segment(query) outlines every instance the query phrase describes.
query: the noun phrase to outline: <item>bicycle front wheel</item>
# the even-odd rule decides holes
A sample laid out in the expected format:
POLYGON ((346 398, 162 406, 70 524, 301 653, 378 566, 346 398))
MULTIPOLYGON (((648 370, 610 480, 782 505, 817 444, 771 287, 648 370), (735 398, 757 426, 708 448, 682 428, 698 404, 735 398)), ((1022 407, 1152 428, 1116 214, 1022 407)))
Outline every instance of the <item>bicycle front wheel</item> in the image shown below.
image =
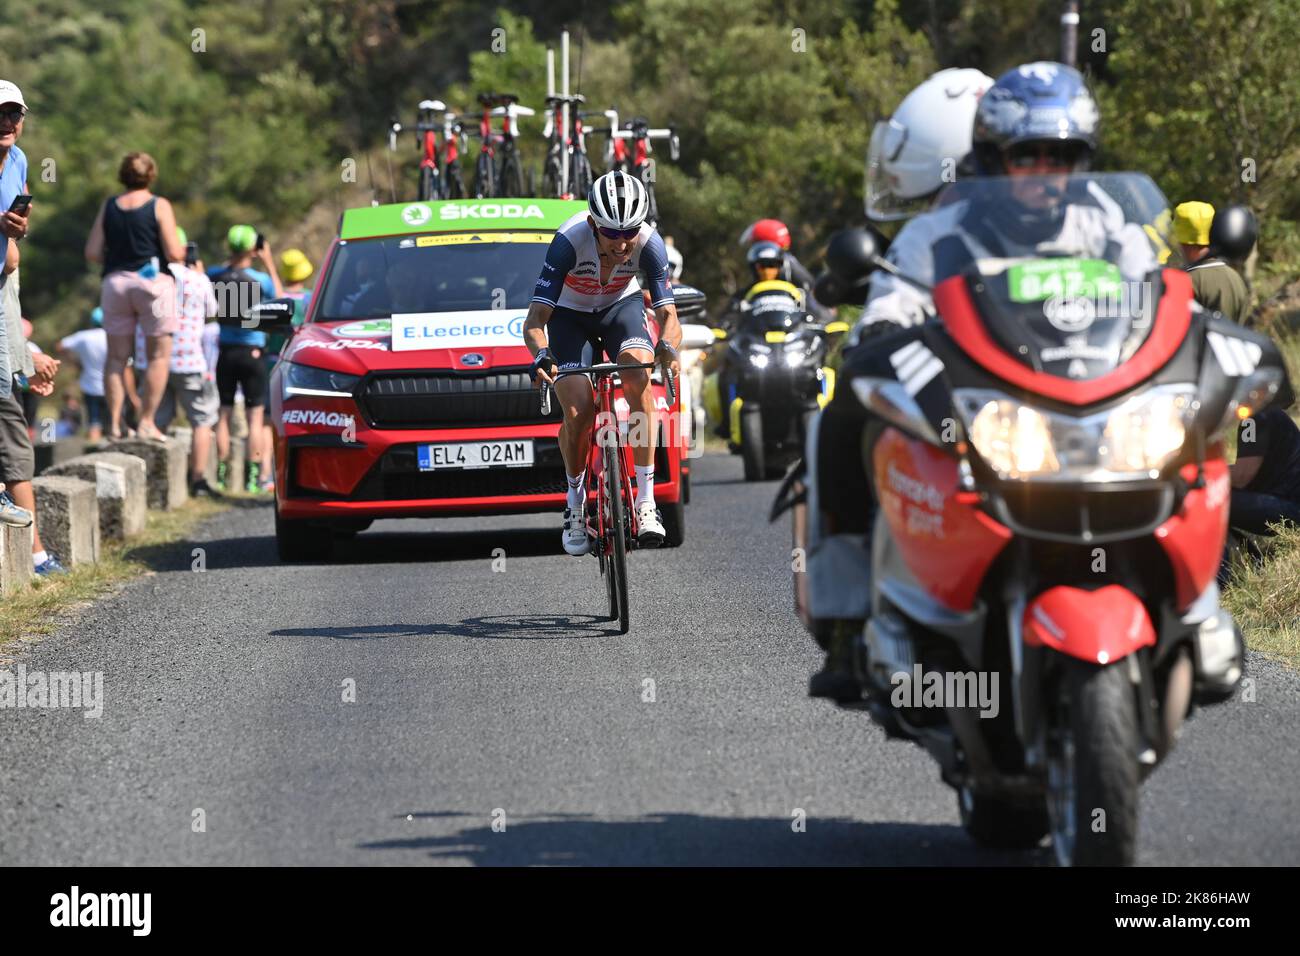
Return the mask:
POLYGON ((627 543, 620 452, 616 436, 601 439, 605 504, 606 536, 605 546, 608 553, 607 578, 607 590, 610 602, 610 617, 618 620, 620 634, 626 634, 629 629, 628 585, 626 563, 627 543))

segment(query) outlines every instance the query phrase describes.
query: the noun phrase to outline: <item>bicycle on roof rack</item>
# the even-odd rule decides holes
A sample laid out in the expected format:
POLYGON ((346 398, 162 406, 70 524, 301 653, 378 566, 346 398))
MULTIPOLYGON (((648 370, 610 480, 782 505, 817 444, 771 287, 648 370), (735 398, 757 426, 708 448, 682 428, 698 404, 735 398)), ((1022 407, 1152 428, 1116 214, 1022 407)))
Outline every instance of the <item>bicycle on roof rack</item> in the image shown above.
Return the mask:
POLYGON ((519 117, 534 115, 535 110, 518 104, 518 95, 506 93, 479 93, 478 101, 482 107, 478 136, 481 142, 474 175, 472 190, 475 198, 493 198, 526 197, 532 194, 531 174, 525 179, 517 143, 519 117), (502 132, 493 132, 492 121, 493 116, 502 118, 502 132))
MULTIPOLYGON (((419 168, 418 199, 422 201, 465 198, 466 192, 458 160, 466 147, 466 135, 457 114, 449 110, 440 100, 423 100, 418 104, 415 130, 417 147, 422 152, 419 168)), ((397 151, 397 135, 403 131, 402 124, 394 118, 389 122, 389 151, 397 151)))
POLYGON ((568 199, 586 197, 594 178, 585 143, 586 130, 582 121, 587 117, 602 114, 581 112, 578 108, 586 101, 580 93, 568 96, 554 95, 547 97, 546 124, 543 133, 550 142, 543 168, 542 185, 542 197, 568 199), (566 136, 561 129, 562 107, 567 103, 570 108, 569 129, 566 136), (568 154, 568 169, 565 177, 563 158, 566 150, 568 154))
POLYGON ((650 208, 648 218, 652 225, 658 222, 658 210, 655 189, 656 176, 652 140, 664 140, 668 141, 670 158, 675 162, 680 157, 680 140, 674 127, 652 128, 646 119, 637 117, 620 125, 617 111, 612 108, 603 112, 609 123, 608 127, 590 131, 606 135, 606 164, 609 171, 622 170, 640 178, 647 190, 650 208))

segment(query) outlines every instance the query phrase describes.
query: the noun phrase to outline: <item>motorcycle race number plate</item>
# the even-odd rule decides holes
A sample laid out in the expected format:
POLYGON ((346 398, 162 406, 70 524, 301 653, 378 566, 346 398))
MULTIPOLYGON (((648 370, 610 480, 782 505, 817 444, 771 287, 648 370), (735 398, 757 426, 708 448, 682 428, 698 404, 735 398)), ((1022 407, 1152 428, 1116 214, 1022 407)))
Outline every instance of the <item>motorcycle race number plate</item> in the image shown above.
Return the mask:
POLYGON ((874 454, 875 485, 881 506, 902 559, 919 584, 940 603, 953 611, 970 610, 987 570, 1011 536, 1011 532, 984 513, 957 499, 958 473, 956 461, 939 450, 888 427, 876 443, 874 454))
POLYGON ((1104 260, 1090 259, 1045 259, 1014 265, 1008 271, 1009 296, 1013 302, 1035 302, 1053 298, 1068 298, 1081 297, 1098 298, 1119 297, 1122 285, 1122 276, 1117 266, 1104 260))
POLYGON ((534 442, 530 439, 432 444, 420 445, 418 449, 418 463, 420 471, 451 469, 471 470, 498 467, 528 467, 534 464, 534 442))

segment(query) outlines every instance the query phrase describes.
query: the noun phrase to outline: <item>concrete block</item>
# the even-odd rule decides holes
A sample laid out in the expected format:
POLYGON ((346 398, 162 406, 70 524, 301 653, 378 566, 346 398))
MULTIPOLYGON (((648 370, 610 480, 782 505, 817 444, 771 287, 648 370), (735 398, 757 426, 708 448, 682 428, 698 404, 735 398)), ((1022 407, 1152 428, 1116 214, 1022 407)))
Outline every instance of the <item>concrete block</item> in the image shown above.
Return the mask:
POLYGON ((183 505, 188 498, 187 475, 187 459, 184 447, 175 440, 164 441, 139 439, 129 439, 114 443, 114 450, 144 459, 146 467, 147 497, 148 508, 156 510, 172 510, 183 505))
POLYGON ((146 515, 146 482, 144 461, 134 456, 108 452, 82 456, 52 467, 47 475, 74 477, 95 484, 98 501, 100 536, 102 541, 121 541, 143 529, 146 515))
POLYGON ((95 483, 74 477, 42 475, 35 478, 32 483, 37 509, 37 523, 45 549, 56 553, 65 567, 96 562, 99 556, 100 538, 98 503, 95 483))
POLYGON ((34 575, 32 552, 34 537, 33 527, 16 528, 7 526, 0 526, 0 596, 7 597, 26 589, 34 575))

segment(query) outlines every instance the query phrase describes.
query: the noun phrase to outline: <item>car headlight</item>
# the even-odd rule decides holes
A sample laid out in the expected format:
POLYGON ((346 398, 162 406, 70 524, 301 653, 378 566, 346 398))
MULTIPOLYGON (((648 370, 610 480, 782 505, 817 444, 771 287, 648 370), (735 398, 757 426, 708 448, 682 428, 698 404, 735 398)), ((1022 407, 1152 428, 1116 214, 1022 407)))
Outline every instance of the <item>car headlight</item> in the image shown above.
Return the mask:
POLYGON ((282 397, 287 399, 293 396, 352 397, 353 391, 362 376, 343 373, 287 361, 282 361, 282 397))
POLYGON ((1198 408, 1194 385, 1172 385, 1154 387, 1111 410, 1084 417, 1076 417, 1033 408, 992 390, 960 389, 953 394, 964 417, 971 444, 982 459, 1003 479, 1049 479, 1074 481, 1129 480, 1155 477, 1182 448, 1198 408))
POLYGON ((765 368, 769 365, 770 356, 767 354, 752 352, 749 355, 749 362, 755 367, 761 369, 765 368))

